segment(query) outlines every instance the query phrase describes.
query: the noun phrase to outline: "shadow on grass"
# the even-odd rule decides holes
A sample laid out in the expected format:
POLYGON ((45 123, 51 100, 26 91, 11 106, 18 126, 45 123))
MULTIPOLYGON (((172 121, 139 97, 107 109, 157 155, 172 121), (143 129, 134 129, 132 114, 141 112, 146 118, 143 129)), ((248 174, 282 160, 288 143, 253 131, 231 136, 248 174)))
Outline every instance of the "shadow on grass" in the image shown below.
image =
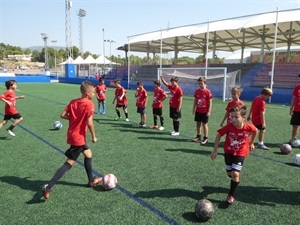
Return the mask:
MULTIPOLYGON (((165 149, 165 151, 174 152, 180 152, 187 153, 196 154, 207 155, 209 158, 211 151, 212 150, 203 150, 202 151, 201 146, 199 146, 199 150, 187 149, 181 149, 183 148, 175 149, 165 149)), ((220 155, 224 156, 224 153, 220 153, 222 152, 218 153, 218 156, 222 156, 220 155)))
MULTIPOLYGON (((243 186, 239 186, 237 190, 236 199, 237 201, 242 202, 249 204, 268 206, 272 206, 273 208, 277 204, 295 205, 299 205, 300 196, 300 192, 296 192, 286 191, 280 188, 272 187, 265 187, 243 186)), ((217 200, 208 198, 210 194, 220 193, 224 193, 224 200, 226 197, 229 189, 221 187, 207 186, 202 186, 203 192, 194 191, 183 189, 168 189, 138 192, 135 195, 142 198, 156 198, 154 197, 168 198, 189 197, 197 201, 204 198, 209 200, 213 203, 217 203, 219 208, 224 208, 224 201, 217 200)))
MULTIPOLYGON (((158 137, 154 136, 148 137, 138 137, 138 139, 151 140, 160 140, 160 141, 162 140, 166 141, 181 142, 185 142, 188 140, 183 138, 178 138, 178 135, 177 137, 173 137, 169 135, 167 136, 169 137, 164 136, 160 136, 158 137)), ((154 134, 152 133, 151 133, 152 135, 154 134)), ((139 133, 141 133, 140 131, 139 133)))
POLYGON ((12 139, 8 139, 7 137, 0 137, 0 140, 10 140, 12 139))
MULTIPOLYGON (((0 176, 0 181, 12 185, 16 186, 24 190, 28 190, 34 192, 36 192, 35 193, 32 199, 26 202, 26 204, 36 204, 45 202, 45 200, 42 195, 41 187, 49 181, 35 180, 31 180, 27 177, 22 178, 14 176, 2 176, 1 178, 0 176)), ((81 187, 85 187, 86 189, 86 184, 81 184, 66 182, 64 181, 60 181, 56 184, 61 185, 76 186, 81 187)))

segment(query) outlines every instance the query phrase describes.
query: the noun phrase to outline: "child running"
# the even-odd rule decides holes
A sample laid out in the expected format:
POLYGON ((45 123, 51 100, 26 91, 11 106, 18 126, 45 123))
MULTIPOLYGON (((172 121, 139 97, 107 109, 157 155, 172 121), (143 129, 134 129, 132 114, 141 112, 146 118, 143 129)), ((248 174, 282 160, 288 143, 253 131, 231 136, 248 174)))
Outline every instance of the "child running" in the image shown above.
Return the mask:
POLYGON ((150 126, 151 130, 152 129, 164 130, 164 124, 163 109, 162 111, 163 106, 162 102, 166 99, 167 96, 164 90, 160 87, 161 85, 160 81, 158 80, 156 81, 154 81, 154 93, 152 106, 153 110, 153 115, 154 125, 150 126), (157 118, 158 116, 160 119, 160 127, 158 127, 157 118))
POLYGON ((146 107, 148 99, 147 92, 144 87, 143 85, 144 85, 142 81, 141 81, 137 83, 137 89, 135 94, 136 100, 137 113, 139 113, 141 117, 141 122, 138 124, 142 127, 146 127, 146 107))
POLYGON ((232 108, 231 107, 230 112, 231 122, 219 129, 215 139, 214 148, 210 155, 211 159, 214 160, 217 156, 218 147, 220 142, 221 137, 226 134, 226 137, 224 145, 224 152, 226 168, 227 174, 231 179, 230 189, 227 198, 227 202, 231 205, 234 201, 235 197, 235 193, 240 181, 240 173, 243 167, 245 157, 249 155, 249 149, 250 151, 254 150, 254 141, 257 133, 257 129, 254 125, 250 124, 244 122, 246 117, 246 106, 236 106, 232 108))
POLYGON ((238 106, 242 106, 245 105, 243 101, 240 100, 240 96, 242 92, 242 89, 237 87, 233 87, 231 90, 231 95, 232 99, 228 102, 227 107, 225 109, 226 111, 224 116, 220 124, 221 128, 223 126, 226 119, 227 119, 227 124, 231 122, 230 111, 231 108, 238 105, 238 106))
POLYGON ((98 109, 97 113, 99 114, 103 114, 103 116, 106 112, 106 93, 107 89, 103 78, 101 78, 99 79, 99 83, 96 87, 96 91, 98 104, 98 109), (101 111, 101 107, 102 105, 102 109, 101 111))
POLYGON ((84 156, 84 167, 88 178, 88 182, 87 187, 92 187, 98 184, 102 181, 102 177, 98 178, 94 178, 93 174, 92 163, 92 152, 90 148, 86 145, 86 141, 87 127, 91 134, 93 143, 97 142, 93 121, 94 105, 92 99, 95 94, 95 90, 94 85, 90 82, 86 81, 81 84, 80 88, 81 94, 81 98, 71 100, 64 110, 60 116, 64 119, 69 120, 69 125, 67 135, 67 142, 70 146, 68 150, 65 153, 67 159, 65 163, 58 169, 50 181, 42 187, 44 199, 49 199, 50 192, 55 184, 70 170, 75 163, 81 152, 84 156))
POLYGON ((5 82, 5 84, 7 91, 0 96, 0 100, 6 103, 5 106, 5 113, 3 121, 0 124, 0 130, 10 119, 14 119, 14 121, 12 125, 5 130, 12 136, 16 136, 13 130, 23 119, 23 118, 20 114, 16 108, 16 100, 19 99, 24 99, 25 97, 24 95, 20 96, 15 96, 15 91, 17 87, 17 81, 15 80, 9 80, 5 82))
POLYGON ((128 103, 126 95, 126 91, 124 87, 121 86, 120 81, 121 80, 116 80, 115 83, 116 87, 114 100, 113 100, 112 104, 115 104, 116 101, 116 105, 115 109, 117 114, 117 118, 116 116, 115 120, 120 120, 121 118, 120 112, 119 108, 123 108, 124 113, 126 118, 125 121, 127 122, 129 121, 128 116, 128 110, 127 105, 128 103))

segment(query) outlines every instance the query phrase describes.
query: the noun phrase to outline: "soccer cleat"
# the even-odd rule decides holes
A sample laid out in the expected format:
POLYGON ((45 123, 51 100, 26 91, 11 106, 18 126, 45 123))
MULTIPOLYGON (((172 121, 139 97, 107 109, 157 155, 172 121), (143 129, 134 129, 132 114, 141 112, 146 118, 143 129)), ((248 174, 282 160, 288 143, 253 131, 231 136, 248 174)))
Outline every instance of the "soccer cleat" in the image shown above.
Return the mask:
POLYGON ((200 144, 203 145, 204 145, 208 143, 208 138, 203 138, 203 139, 200 144))
POLYGON ((95 177, 93 181, 88 183, 87 187, 88 185, 88 187, 92 187, 97 185, 102 182, 103 178, 101 177, 97 178, 95 177))
POLYGON ((169 133, 171 134, 169 135, 171 135, 176 132, 174 131, 173 131, 169 133))
POLYGON ((142 127, 147 127, 146 124, 143 124, 142 127))
POLYGON ((16 136, 15 133, 12 132, 12 130, 6 129, 7 132, 12 136, 16 136))
POLYGON ((177 136, 181 133, 177 132, 173 132, 172 131, 171 136, 177 136))
POLYGON ((226 200, 229 204, 233 204, 234 200, 235 200, 233 196, 229 195, 228 195, 226 200))
POLYGON ((199 142, 200 141, 200 137, 197 136, 191 140, 194 142, 199 142))
POLYGON ((127 122, 129 122, 129 119, 127 118, 124 120, 127 122))
POLYGON ((46 185, 42 186, 43 197, 46 199, 48 199, 50 195, 51 189, 48 188, 48 184, 44 184, 46 185))
POLYGON ((121 119, 121 117, 116 117, 115 119, 116 121, 121 119))
POLYGON ((159 128, 160 131, 163 131, 164 129, 163 125, 162 127, 161 125, 159 128))
POLYGON ((258 144, 258 148, 261 149, 265 150, 269 150, 271 148, 269 148, 263 144, 258 144))
POLYGON ((158 129, 158 126, 152 125, 149 127, 152 129, 158 129))

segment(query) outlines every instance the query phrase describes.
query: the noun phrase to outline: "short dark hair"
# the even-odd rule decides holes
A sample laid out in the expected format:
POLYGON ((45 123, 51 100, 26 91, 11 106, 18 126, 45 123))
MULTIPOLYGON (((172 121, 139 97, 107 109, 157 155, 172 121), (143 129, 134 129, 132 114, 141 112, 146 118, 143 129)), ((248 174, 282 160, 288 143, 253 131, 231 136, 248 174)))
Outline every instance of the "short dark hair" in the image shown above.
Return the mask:
POLYGON ((171 78, 170 81, 172 82, 176 81, 174 82, 178 82, 178 78, 179 77, 175 76, 171 78))
POLYGON ((18 82, 15 80, 9 80, 5 82, 5 87, 6 85, 7 90, 9 90, 11 86, 12 86, 16 83, 18 82))
POLYGON ((154 84, 158 85, 159 87, 161 84, 159 80, 155 80, 157 81, 154 81, 154 84))
POLYGON ((206 84, 206 78, 202 76, 203 77, 199 77, 198 79, 198 82, 202 82, 206 84))

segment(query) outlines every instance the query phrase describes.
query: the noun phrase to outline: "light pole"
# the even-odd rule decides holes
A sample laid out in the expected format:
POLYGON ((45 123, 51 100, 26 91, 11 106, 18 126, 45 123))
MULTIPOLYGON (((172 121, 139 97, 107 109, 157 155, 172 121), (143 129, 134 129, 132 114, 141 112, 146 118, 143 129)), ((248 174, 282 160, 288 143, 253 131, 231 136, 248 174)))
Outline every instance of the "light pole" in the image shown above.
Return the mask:
POLYGON ((48 52, 47 45, 48 35, 44 33, 41 33, 42 39, 44 40, 44 44, 45 58, 45 70, 46 70, 50 69, 47 67, 49 67, 48 56, 48 52))
POLYGON ((103 34, 103 64, 102 77, 104 75, 105 71, 105 33, 104 28, 102 28, 103 34))
POLYGON ((57 71, 56 64, 57 66, 56 61, 56 52, 55 45, 57 41, 58 40, 51 40, 52 44, 53 42, 54 47, 55 59, 55 63, 54 61, 55 65, 55 69, 56 79, 57 77, 57 71))
MULTIPOLYGON (((110 59, 111 57, 111 43, 116 43, 116 41, 112 40, 104 40, 105 42, 109 42, 110 46, 110 59)), ((111 67, 111 63, 110 64, 110 69, 111 67)), ((109 60, 111 61, 111 59, 109 60)))

